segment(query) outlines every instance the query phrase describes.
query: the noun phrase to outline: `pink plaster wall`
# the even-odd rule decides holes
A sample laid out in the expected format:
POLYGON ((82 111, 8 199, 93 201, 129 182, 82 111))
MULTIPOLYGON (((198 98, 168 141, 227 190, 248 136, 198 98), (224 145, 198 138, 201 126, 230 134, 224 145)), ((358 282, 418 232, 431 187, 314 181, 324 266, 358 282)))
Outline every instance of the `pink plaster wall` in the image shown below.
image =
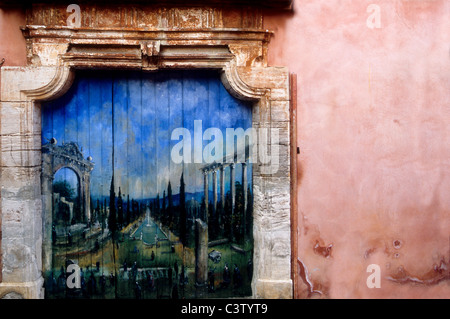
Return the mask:
POLYGON ((353 298, 450 298, 450 18, 450 0, 386 0, 382 1, 294 0, 294 13, 280 15, 266 14, 264 27, 275 32, 269 47, 269 64, 286 66, 298 76, 298 145, 302 151, 298 158, 298 230, 298 258, 307 271, 307 276, 299 276, 298 297, 353 298), (381 272, 381 288, 368 288, 366 281, 370 273, 366 271, 369 264, 379 264, 381 272), (370 15, 366 10, 372 2, 380 7, 381 27, 371 29, 365 24, 370 15), (311 289, 319 291, 309 295, 311 289))
MULTIPOLYGON (((25 66, 27 61, 26 56, 26 43, 19 26, 25 25, 25 15, 24 10, 7 8, 7 10, 0 8, 0 65, 4 59, 2 66, 25 66)), ((1 76, 0 78, 0 86, 1 84, 1 76)), ((1 73, 1 66, 0 71, 1 73)))
POLYGON ((0 7, 0 59, 5 58, 4 66, 19 66, 26 65, 26 45, 25 40, 19 27, 25 25, 25 15, 23 10, 9 8, 5 10, 0 7))

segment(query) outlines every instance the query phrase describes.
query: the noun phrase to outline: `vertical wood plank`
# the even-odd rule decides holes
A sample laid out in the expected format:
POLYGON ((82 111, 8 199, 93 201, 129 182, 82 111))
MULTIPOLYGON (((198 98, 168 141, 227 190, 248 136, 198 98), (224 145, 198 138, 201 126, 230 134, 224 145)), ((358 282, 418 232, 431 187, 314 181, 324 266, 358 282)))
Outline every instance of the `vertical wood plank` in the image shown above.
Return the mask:
POLYGON ((141 91, 141 99, 142 103, 141 112, 142 133, 141 142, 142 152, 144 157, 142 165, 143 193, 156 197, 159 192, 157 185, 154 183, 156 174, 157 163, 156 148, 157 118, 156 116, 155 87, 155 80, 147 74, 142 74, 141 91))

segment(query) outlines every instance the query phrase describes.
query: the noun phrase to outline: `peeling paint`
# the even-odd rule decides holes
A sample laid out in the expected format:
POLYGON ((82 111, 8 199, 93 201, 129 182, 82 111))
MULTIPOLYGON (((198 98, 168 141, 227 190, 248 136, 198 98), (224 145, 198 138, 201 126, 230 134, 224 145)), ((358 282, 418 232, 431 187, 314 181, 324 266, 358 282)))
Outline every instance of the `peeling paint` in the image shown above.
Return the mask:
POLYGON ((333 245, 331 244, 330 244, 327 246, 320 246, 319 241, 316 241, 316 243, 313 249, 315 253, 320 255, 326 258, 331 257, 332 249, 333 245))
POLYGON ((427 272, 421 275, 415 275, 410 273, 402 266, 398 267, 397 272, 387 277, 387 279, 393 282, 401 284, 413 284, 432 285, 436 285, 443 281, 450 280, 450 272, 447 263, 443 257, 439 264, 434 264, 431 269, 427 272))

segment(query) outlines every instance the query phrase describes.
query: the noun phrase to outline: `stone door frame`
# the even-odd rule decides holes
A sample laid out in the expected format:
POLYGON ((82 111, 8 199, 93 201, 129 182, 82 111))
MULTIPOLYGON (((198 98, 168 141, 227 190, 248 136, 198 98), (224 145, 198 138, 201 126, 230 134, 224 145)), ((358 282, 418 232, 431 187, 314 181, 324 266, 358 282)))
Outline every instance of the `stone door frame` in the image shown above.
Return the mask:
MULTIPOLYGON (((42 270, 48 266, 48 258, 44 254, 48 230, 43 227, 45 218, 42 194, 41 102, 56 98, 64 94, 71 85, 78 69, 92 69, 105 70, 118 69, 148 72, 170 69, 218 69, 223 84, 232 95, 238 98, 253 101, 253 127, 277 131, 279 138, 277 145, 279 152, 278 168, 258 163, 253 165, 253 187, 254 199, 253 228, 254 246, 252 292, 254 298, 293 298, 293 284, 291 276, 291 237, 290 98, 290 77, 286 67, 267 67, 267 46, 272 33, 262 29, 261 12, 256 10, 256 23, 248 28, 227 28, 224 21, 219 21, 221 15, 210 10, 184 7, 176 10, 176 19, 167 20, 165 28, 146 29, 91 27, 46 26, 29 24, 22 29, 27 42, 28 62, 27 67, 3 67, 1 74, 1 179, 2 187, 1 198, 3 281, 0 285, 0 296, 13 292, 18 293, 26 298, 44 298, 42 270), (185 21, 198 16, 203 17, 215 17, 214 25, 184 25, 185 21)), ((249 19, 243 10, 239 10, 243 23, 249 19)), ((161 11, 153 11, 156 17, 161 11)))

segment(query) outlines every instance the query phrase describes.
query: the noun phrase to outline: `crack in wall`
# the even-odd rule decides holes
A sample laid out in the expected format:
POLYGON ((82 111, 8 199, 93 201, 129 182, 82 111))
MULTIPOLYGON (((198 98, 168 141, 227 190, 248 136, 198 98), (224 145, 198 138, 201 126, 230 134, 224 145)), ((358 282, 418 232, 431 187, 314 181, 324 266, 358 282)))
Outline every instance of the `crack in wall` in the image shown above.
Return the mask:
POLYGON ((299 258, 297 258, 297 262, 299 267, 299 275, 302 279, 304 283, 308 286, 308 298, 312 297, 314 294, 323 295, 323 293, 321 291, 317 290, 314 289, 314 286, 309 277, 309 275, 308 271, 306 267, 303 263, 299 258))

